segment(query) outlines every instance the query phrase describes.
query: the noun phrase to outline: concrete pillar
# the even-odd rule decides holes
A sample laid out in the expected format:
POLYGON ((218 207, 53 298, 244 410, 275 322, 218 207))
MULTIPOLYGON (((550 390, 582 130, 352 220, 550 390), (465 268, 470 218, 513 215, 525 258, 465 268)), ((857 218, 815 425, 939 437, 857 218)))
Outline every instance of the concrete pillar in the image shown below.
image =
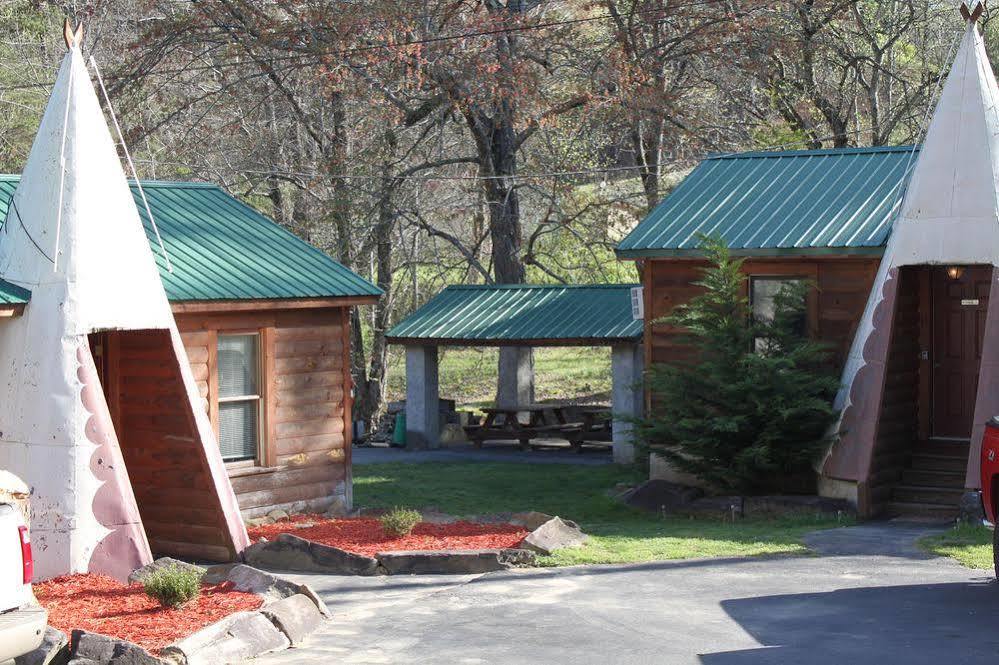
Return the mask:
POLYGON ((501 407, 532 404, 535 398, 534 385, 533 348, 523 347, 504 346, 499 349, 498 381, 497 392, 497 405, 501 407))
POLYGON ((438 380, 438 350, 436 346, 413 345, 406 347, 406 437, 407 447, 414 449, 438 448, 440 443, 439 385, 438 380))
POLYGON ((635 457, 634 448, 633 424, 627 419, 641 417, 644 413, 644 381, 643 374, 644 354, 640 344, 612 346, 612 402, 613 424, 613 458, 616 463, 626 464, 633 462, 635 457))

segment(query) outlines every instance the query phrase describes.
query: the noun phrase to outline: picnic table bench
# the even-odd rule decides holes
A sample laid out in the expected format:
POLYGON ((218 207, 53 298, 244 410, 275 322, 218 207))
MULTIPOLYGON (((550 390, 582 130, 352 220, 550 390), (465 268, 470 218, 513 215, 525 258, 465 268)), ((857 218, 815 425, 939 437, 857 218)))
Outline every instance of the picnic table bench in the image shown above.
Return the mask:
POLYGON ((485 418, 482 424, 465 426, 465 432, 476 448, 481 448, 485 440, 516 439, 524 450, 532 449, 531 439, 553 436, 567 439, 574 450, 581 451, 583 443, 611 441, 610 432, 609 408, 604 406, 584 406, 560 404, 534 404, 505 407, 484 408, 485 418), (526 416, 526 422, 521 422, 521 415, 526 416))

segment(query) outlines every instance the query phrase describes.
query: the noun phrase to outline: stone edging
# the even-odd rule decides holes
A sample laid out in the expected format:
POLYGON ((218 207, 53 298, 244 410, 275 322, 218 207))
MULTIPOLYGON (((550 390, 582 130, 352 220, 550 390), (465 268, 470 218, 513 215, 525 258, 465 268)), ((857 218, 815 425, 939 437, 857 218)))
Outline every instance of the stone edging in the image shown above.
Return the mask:
POLYGON ((478 574, 535 565, 537 554, 548 555, 559 549, 581 545, 588 538, 574 522, 535 512, 515 515, 510 522, 527 527, 530 531, 517 548, 464 550, 400 551, 379 553, 372 557, 356 554, 334 547, 310 541, 288 533, 279 534, 274 541, 261 541, 244 550, 242 557, 247 564, 267 569, 346 575, 366 576, 392 574, 478 574))
MULTIPOLYGON (((210 584, 232 582, 235 590, 253 593, 263 598, 263 604, 259 610, 233 614, 165 647, 160 657, 154 656, 140 646, 127 641, 81 630, 73 630, 71 641, 62 633, 49 627, 42 647, 15 660, 16 665, 59 665, 63 663, 94 665, 186 665, 190 663, 215 663, 236 662, 295 646, 332 617, 326 605, 310 587, 293 582, 243 564, 225 564, 207 569, 204 581, 210 584)), ((182 563, 169 559, 160 559, 132 575, 138 578, 144 570, 182 563)))

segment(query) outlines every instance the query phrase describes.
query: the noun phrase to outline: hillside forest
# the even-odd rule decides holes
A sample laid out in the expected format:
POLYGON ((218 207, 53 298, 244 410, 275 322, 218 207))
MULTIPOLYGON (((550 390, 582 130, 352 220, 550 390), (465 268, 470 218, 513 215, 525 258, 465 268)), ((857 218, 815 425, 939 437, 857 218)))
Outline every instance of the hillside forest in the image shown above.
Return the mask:
MULTIPOLYGON (((378 285, 386 294, 378 304, 355 312, 352 328, 357 415, 366 422, 384 406, 390 357, 383 333, 447 284, 636 282, 640 266, 616 260, 612 248, 704 155, 720 152, 908 144, 919 141, 964 25, 952 0, 225 0, 1 0, 0 19, 0 170, 17 173, 23 166, 63 53, 63 18, 85 24, 84 55, 97 64, 141 178, 214 181, 378 285)), ((990 53, 999 50, 999 23, 988 10, 981 23, 990 53)))

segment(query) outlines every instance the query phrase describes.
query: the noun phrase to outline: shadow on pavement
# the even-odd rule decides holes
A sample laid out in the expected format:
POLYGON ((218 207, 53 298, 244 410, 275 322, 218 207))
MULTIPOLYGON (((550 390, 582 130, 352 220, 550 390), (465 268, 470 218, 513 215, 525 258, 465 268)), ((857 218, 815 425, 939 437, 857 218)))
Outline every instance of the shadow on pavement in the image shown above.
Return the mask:
POLYGON ((703 665, 756 665, 798 663, 821 665, 960 664, 999 663, 999 584, 984 581, 980 583, 952 583, 844 589, 829 592, 768 596, 722 601, 721 606, 741 627, 763 646, 753 649, 701 655, 703 665))

